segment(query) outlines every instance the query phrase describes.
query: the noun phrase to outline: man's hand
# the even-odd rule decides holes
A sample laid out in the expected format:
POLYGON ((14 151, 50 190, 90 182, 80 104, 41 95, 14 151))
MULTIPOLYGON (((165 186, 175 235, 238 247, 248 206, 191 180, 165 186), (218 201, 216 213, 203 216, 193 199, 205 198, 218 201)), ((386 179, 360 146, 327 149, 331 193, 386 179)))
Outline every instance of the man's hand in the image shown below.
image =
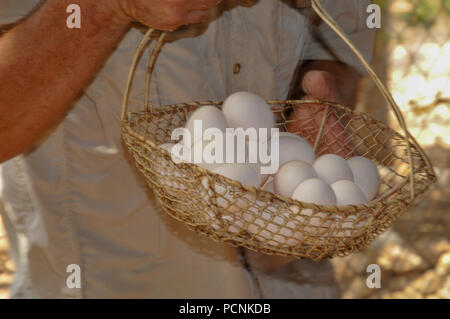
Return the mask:
MULTIPOLYGON (((358 82, 360 77, 358 73, 349 66, 333 61, 315 61, 306 64, 301 76, 300 84, 303 95, 301 98, 305 100, 319 100, 335 102, 348 106, 353 109, 356 97, 358 82)), ((349 141, 349 136, 345 133, 344 128, 345 123, 339 121, 335 114, 330 113, 328 116, 325 129, 326 133, 322 136, 321 143, 322 147, 326 147, 326 153, 333 153, 345 157, 352 155, 351 141, 349 141)), ((294 121, 287 125, 288 131, 296 133, 301 131, 302 126, 308 122, 308 126, 313 125, 316 130, 319 130, 325 113, 325 108, 319 111, 314 107, 302 107, 295 110, 290 119, 294 121), (307 119, 312 117, 314 119, 311 123, 307 119)), ((312 136, 307 140, 314 146, 316 136, 312 136)))
POLYGON ((222 0, 102 0, 116 12, 119 19, 127 21, 137 21, 148 26, 159 30, 172 31, 183 25, 198 23, 208 17, 210 9, 218 5, 222 0))

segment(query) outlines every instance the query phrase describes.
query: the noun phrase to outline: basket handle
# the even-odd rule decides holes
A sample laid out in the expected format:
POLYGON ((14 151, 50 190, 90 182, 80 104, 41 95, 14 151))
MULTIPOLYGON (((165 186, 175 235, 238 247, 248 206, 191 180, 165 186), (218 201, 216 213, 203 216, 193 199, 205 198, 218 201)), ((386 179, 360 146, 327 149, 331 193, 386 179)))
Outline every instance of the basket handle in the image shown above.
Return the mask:
MULTIPOLYGON (((157 30, 150 28, 145 34, 138 46, 134 54, 132 65, 131 65, 127 81, 122 103, 122 108, 121 119, 122 123, 127 122, 128 118, 128 105, 131 88, 132 83, 135 75, 138 63, 143 53, 147 46, 149 40, 153 34, 157 30)), ((167 36, 167 32, 161 32, 156 44, 151 53, 148 67, 146 79, 145 98, 145 103, 144 101, 146 111, 154 111, 149 97, 150 93, 150 87, 153 70, 159 53, 163 45, 165 37, 167 36)))

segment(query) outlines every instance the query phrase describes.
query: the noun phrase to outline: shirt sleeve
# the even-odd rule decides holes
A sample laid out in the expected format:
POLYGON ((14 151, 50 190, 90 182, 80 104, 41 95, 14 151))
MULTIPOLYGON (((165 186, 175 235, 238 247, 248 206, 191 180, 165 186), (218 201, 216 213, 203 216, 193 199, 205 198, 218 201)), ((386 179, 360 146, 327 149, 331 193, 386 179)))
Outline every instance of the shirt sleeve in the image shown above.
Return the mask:
MULTIPOLYGON (((370 62, 372 58, 376 33, 375 29, 369 29, 366 22, 368 15, 367 8, 372 2, 368 0, 322 0, 323 6, 346 33, 350 39, 363 55, 366 60, 370 62)), ((337 60, 352 66, 361 73, 365 74, 365 69, 355 55, 339 36, 324 22, 319 20, 318 24, 311 26, 309 31, 310 35, 309 40, 306 45, 303 60, 337 60)))
POLYGON ((25 17, 32 12, 35 7, 43 1, 39 0, 0 0, 0 26, 5 25, 12 24, 17 22, 25 17))

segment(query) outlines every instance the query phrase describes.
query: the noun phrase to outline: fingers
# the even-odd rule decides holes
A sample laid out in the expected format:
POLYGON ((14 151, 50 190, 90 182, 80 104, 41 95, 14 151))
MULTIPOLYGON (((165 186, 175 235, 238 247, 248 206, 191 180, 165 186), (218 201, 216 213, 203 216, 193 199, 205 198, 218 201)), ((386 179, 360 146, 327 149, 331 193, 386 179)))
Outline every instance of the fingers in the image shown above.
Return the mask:
POLYGON ((314 99, 325 100, 331 101, 340 102, 341 98, 337 90, 335 81, 333 76, 329 72, 325 71, 318 71, 314 70, 306 73, 303 78, 302 83, 302 88, 305 93, 310 96, 314 99))
MULTIPOLYGON (((322 154, 326 154, 331 153, 339 155, 345 158, 353 156, 353 142, 350 135, 345 130, 344 122, 333 113, 329 113, 327 119, 324 132, 318 145, 318 151, 322 154)), ((316 139, 325 115, 325 107, 317 105, 307 105, 296 108, 289 118, 289 122, 286 126, 287 130, 292 133, 297 134, 303 137, 313 146, 315 145, 316 139)), ((313 100, 318 98, 305 95, 304 100, 313 100)))
POLYGON ((188 11, 184 9, 180 8, 172 8, 164 17, 162 20, 166 23, 158 27, 162 30, 169 31, 173 31, 182 25, 186 25, 198 23, 208 18, 210 10, 209 9, 201 10, 192 10, 188 11))
POLYGON ((189 1, 183 0, 171 0, 175 3, 166 9, 165 19, 167 23, 163 29, 165 30, 172 31, 183 25, 188 25, 198 23, 203 21, 207 19, 212 8, 218 5, 222 0, 193 0, 189 1))

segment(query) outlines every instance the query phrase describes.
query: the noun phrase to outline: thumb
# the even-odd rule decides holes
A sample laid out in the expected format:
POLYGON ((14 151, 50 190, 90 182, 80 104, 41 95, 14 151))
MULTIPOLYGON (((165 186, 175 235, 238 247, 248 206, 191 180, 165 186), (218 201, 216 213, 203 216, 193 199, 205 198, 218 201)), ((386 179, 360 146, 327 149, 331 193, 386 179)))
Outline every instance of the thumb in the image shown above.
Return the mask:
POLYGON ((305 94, 316 99, 334 101, 339 101, 340 97, 338 92, 336 88, 336 84, 334 78, 329 72, 325 71, 320 71, 314 70, 312 71, 308 71, 304 76, 302 82, 302 88, 305 94))

